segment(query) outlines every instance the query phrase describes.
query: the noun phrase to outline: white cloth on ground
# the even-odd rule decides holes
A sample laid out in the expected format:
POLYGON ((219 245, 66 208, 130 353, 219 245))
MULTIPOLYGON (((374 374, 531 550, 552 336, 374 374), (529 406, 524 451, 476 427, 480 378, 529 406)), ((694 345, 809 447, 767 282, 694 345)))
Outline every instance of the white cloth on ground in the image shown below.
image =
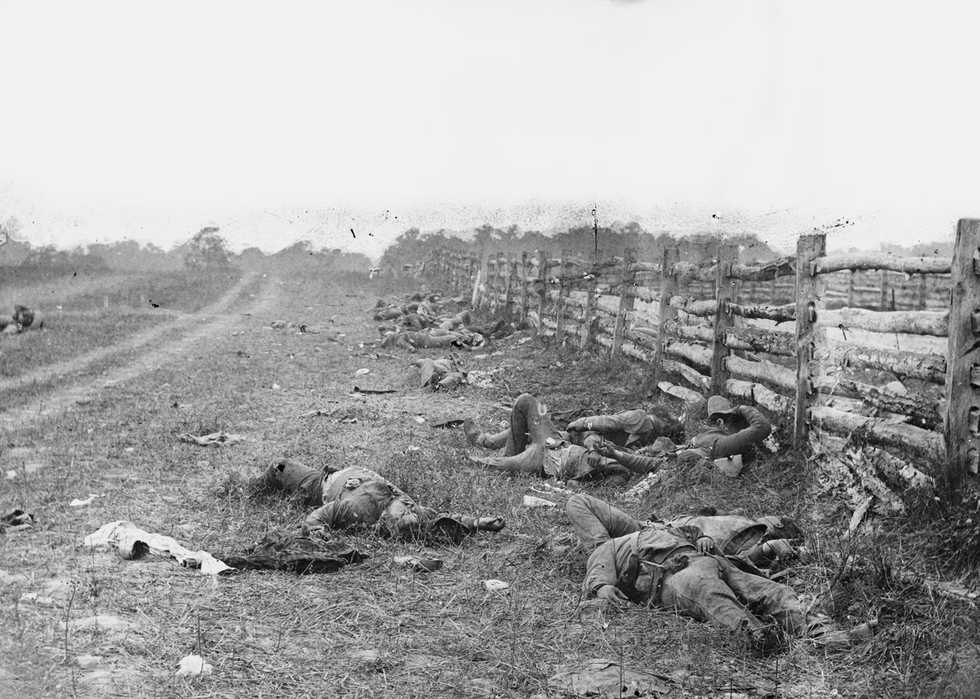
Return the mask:
POLYGON ((144 531, 128 521, 114 521, 104 525, 95 532, 85 537, 83 545, 93 548, 99 547, 116 549, 124 559, 130 560, 140 558, 148 553, 173 558, 182 566, 199 569, 202 575, 216 576, 232 568, 203 550, 191 551, 171 537, 144 531))

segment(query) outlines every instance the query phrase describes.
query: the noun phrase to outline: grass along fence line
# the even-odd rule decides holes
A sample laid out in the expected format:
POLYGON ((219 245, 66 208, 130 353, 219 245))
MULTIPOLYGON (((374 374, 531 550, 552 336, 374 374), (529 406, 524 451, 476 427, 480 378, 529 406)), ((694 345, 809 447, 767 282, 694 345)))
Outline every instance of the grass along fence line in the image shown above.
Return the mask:
POLYGON ((753 266, 737 262, 737 248, 720 242, 712 263, 698 266, 678 259, 677 250, 666 250, 662 261, 639 261, 630 256, 596 261, 564 256, 550 259, 545 252, 487 256, 482 261, 456 250, 438 250, 423 271, 472 299, 473 304, 527 323, 554 342, 640 361, 648 368, 648 380, 662 392, 693 404, 715 391, 764 408, 774 419, 780 439, 837 463, 830 468, 852 483, 852 507, 903 512, 908 491, 940 485, 954 503, 975 484, 980 446, 979 374, 980 300, 967 292, 980 286, 980 266, 973 263, 980 247, 980 221, 961 220, 954 257, 902 257, 881 253, 826 255, 824 233, 800 236, 796 255, 753 266))

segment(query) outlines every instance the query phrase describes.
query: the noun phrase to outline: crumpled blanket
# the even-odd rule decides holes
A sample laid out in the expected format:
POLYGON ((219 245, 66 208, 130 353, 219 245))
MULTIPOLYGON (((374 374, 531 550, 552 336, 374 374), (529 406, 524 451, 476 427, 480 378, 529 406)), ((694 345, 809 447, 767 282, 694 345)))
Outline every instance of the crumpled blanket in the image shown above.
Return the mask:
POLYGON ((245 440, 242 435, 220 431, 200 436, 192 435, 188 433, 182 433, 177 437, 181 441, 196 444, 200 446, 219 446, 228 444, 232 444, 245 440))
POLYGON ((95 532, 85 537, 83 545, 93 548, 104 548, 117 550, 123 559, 130 560, 138 559, 150 554, 169 557, 177 561, 181 566, 199 569, 201 574, 216 576, 231 570, 230 566, 203 550, 191 551, 171 537, 148 532, 127 521, 114 521, 104 525, 95 532))
POLYGON ((277 532, 269 533, 258 543, 239 553, 230 553, 223 555, 222 559, 234 568, 242 570, 281 570, 302 574, 319 574, 335 572, 346 565, 359 563, 368 557, 342 540, 330 537, 327 533, 316 531, 307 535, 277 532))

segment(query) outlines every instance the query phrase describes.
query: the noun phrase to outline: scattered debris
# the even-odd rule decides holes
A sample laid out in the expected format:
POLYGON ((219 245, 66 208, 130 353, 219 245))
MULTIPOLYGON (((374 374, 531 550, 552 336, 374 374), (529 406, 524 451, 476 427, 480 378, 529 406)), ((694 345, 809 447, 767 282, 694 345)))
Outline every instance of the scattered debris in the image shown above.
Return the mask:
POLYGON ((361 376, 370 373, 370 369, 366 368, 363 368, 356 370, 354 374, 356 376, 361 376))
POLYGON ((613 660, 601 659, 590 659, 578 664, 570 664, 557 667, 557 672, 548 679, 548 686, 551 690, 576 696, 603 697, 617 698, 626 696, 633 697, 655 697, 673 694, 675 689, 672 678, 643 670, 636 670, 623 667, 613 660))
POLYGON ((180 660, 176 676, 202 676, 210 675, 213 671, 213 666, 205 662, 201 656, 196 654, 192 654, 186 656, 180 660))
POLYGON ((415 422, 419 424, 425 424, 426 420, 425 416, 418 415, 414 417, 415 422))
POLYGON ((430 425, 434 428, 453 428, 461 426, 465 422, 465 418, 452 418, 430 425))
POLYGON ((242 435, 221 431, 200 436, 192 435, 188 433, 182 433, 177 437, 181 441, 191 443, 201 446, 218 446, 236 443, 245 440, 242 435))
POLYGON ((184 567, 199 568, 202 575, 219 575, 232 568, 205 551, 192 551, 184 547, 173 538, 143 531, 128 521, 115 521, 104 525, 95 532, 85 537, 83 544, 88 547, 116 549, 123 559, 130 560, 138 559, 150 554, 172 558, 184 567))
POLYGON ((490 592, 503 591, 509 589, 510 585, 509 583, 496 579, 488 579, 483 581, 484 588, 490 592))
POLYGON ((274 390, 280 390, 281 388, 281 386, 277 383, 274 382, 271 386, 271 389, 274 390))
POLYGON ((553 508, 557 507, 557 504, 551 501, 531 495, 523 495, 523 506, 530 509, 541 508, 553 508))
POLYGON ((17 476, 17 471, 14 469, 10 469, 5 472, 5 478, 8 480, 14 480, 17 476))
POLYGON ((416 555, 402 555, 393 557, 394 564, 409 568, 418 572, 433 572, 442 568, 443 562, 441 559, 415 556, 416 555))
POLYGON ((86 506, 92 503, 96 498, 101 497, 101 495, 97 494, 92 494, 90 493, 88 497, 84 499, 74 499, 69 502, 69 507, 81 507, 86 506))
POLYGON ((390 394, 397 393, 397 390, 393 389, 378 389, 362 388, 356 385, 352 388, 354 393, 369 394, 390 394))

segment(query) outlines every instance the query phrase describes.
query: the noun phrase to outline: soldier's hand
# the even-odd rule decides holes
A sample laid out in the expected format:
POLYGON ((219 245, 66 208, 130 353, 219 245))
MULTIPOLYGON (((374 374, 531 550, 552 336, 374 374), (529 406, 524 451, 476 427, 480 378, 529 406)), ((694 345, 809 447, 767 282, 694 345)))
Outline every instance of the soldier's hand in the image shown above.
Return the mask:
POLYGON ((597 599, 602 600, 615 606, 622 606, 628 603, 629 599, 619 588, 614 585, 604 585, 597 590, 596 595, 597 599))
POLYGON ((714 550, 714 542, 712 538, 708 536, 700 536, 696 542, 696 548, 699 553, 706 554, 711 554, 714 550))

